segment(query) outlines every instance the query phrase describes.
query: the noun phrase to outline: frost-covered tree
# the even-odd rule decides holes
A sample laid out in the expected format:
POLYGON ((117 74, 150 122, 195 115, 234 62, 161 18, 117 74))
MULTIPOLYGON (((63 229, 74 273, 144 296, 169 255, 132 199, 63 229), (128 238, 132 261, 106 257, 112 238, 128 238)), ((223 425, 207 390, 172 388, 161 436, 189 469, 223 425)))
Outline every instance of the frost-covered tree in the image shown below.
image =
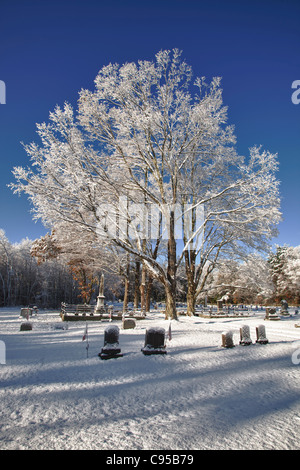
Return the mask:
MULTIPOLYGON (((41 307, 58 307, 62 301, 71 302, 78 294, 77 287, 64 263, 59 260, 49 256, 45 257, 45 251, 43 251, 43 263, 39 263, 36 258, 32 255, 32 246, 35 244, 31 240, 25 239, 18 243, 14 244, 10 243, 6 237, 4 231, 0 229, 0 305, 24 305, 35 304, 41 307)), ((45 243, 49 245, 49 239, 45 243)))
POLYGON ((266 258, 257 253, 250 253, 243 261, 231 260, 219 260, 217 268, 211 277, 209 283, 206 287, 208 295, 221 299, 224 296, 228 298, 229 302, 240 303, 262 303, 271 298, 274 293, 274 284, 272 280, 272 273, 270 265, 266 258))
MULTIPOLYGON (((192 292, 191 303, 199 296, 204 288, 208 276, 218 264, 219 257, 238 260, 247 258, 249 251, 267 252, 269 247, 268 243, 276 233, 276 225, 280 218, 279 208, 278 185, 275 176, 277 165, 276 156, 253 146, 250 150, 250 155, 248 159, 242 159, 242 163, 235 160, 231 157, 227 161, 223 156, 227 151, 222 148, 219 157, 221 161, 214 170, 215 158, 208 165, 207 171, 209 175, 205 174, 205 164, 199 169, 197 183, 198 187, 196 200, 204 206, 204 211, 201 237, 197 244, 197 249, 193 249, 189 245, 184 253, 186 261, 188 285, 192 292), (203 172, 206 176, 202 180, 203 172)), ((190 304, 191 312, 195 305, 190 304)))
POLYGON ((92 231, 88 231, 78 225, 76 232, 74 226, 67 222, 62 223, 58 222, 51 232, 33 242, 31 249, 31 253, 37 260, 39 264, 51 259, 58 260, 68 267, 74 279, 78 282, 81 300, 87 303, 98 294, 100 278, 101 273, 104 273, 106 278, 105 287, 106 295, 113 298, 116 294, 120 298, 120 287, 121 279, 126 277, 126 254, 110 243, 106 243, 100 244, 96 234, 92 231))
POLYGON ((281 246, 277 245, 275 253, 270 257, 269 261, 272 272, 272 277, 275 287, 275 300, 278 302, 283 299, 299 303, 300 299, 300 246, 292 247, 287 245, 281 246))
POLYGON ((275 177, 277 166, 276 156, 256 147, 251 150, 248 159, 237 155, 232 126, 226 126, 227 110, 223 105, 219 78, 214 78, 210 84, 201 77, 192 82, 192 69, 182 59, 179 50, 158 52, 154 62, 142 61, 122 65, 112 64, 102 68, 95 78, 95 91, 81 90, 76 114, 69 103, 50 112, 50 122, 36 126, 42 145, 34 143, 24 146, 32 161, 31 169, 15 168, 14 173, 17 180, 14 189, 28 194, 34 206, 36 216, 51 226, 60 221, 97 233, 100 243, 106 239, 141 261, 151 275, 164 285, 166 300, 166 316, 176 318, 176 286, 178 266, 185 259, 191 313, 197 292, 203 285, 202 273, 207 272, 208 264, 213 267, 223 248, 239 250, 243 244, 261 249, 273 234, 280 217, 279 209, 278 184, 275 177), (165 238, 167 257, 153 256, 153 239, 159 240, 165 238), (184 235, 177 235, 179 218, 183 220, 184 235), (178 206, 183 209, 178 217, 178 206), (182 245, 179 252, 178 237, 182 245))
POLYGON ((286 262, 284 267, 284 271, 286 283, 282 286, 283 290, 285 289, 291 292, 291 296, 295 303, 300 304, 300 245, 295 247, 288 247, 286 253, 286 262))

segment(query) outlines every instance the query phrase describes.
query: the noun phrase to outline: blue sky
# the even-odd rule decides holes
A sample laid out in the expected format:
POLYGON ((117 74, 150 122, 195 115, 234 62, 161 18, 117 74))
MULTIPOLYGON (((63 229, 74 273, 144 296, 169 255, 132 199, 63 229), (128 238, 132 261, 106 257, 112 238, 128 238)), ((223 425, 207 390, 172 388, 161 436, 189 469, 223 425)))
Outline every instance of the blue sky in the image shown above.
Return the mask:
POLYGON ((17 242, 26 237, 34 239, 48 232, 41 224, 32 221, 30 205, 25 196, 17 197, 6 185, 13 181, 12 168, 17 165, 26 166, 29 162, 20 142, 38 141, 35 124, 46 121, 56 104, 62 105, 66 100, 75 105, 81 88, 93 89, 93 80, 102 66, 112 62, 124 63, 141 59, 152 60, 158 50, 177 48, 183 51, 183 57, 192 67, 195 76, 221 76, 224 102, 228 107, 229 124, 235 124, 238 153, 245 155, 254 144, 279 154, 283 221, 279 226, 280 234, 273 243, 295 245, 300 245, 300 106, 292 103, 292 82, 300 79, 300 4, 299 0, 245 0, 241 1, 161 0, 146 1, 92 0, 0 0, 0 79, 6 83, 6 104, 0 104, 0 225, 11 242, 17 242))

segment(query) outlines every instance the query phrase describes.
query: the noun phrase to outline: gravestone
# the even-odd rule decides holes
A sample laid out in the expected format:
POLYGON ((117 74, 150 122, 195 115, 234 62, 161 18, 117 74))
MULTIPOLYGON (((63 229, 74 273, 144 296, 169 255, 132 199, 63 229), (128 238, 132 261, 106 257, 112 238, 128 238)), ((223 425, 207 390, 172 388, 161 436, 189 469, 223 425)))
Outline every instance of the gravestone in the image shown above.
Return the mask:
POLYGON ((56 323, 51 325, 50 328, 53 330, 67 330, 68 328, 68 323, 63 323, 63 322, 61 323, 56 323))
POLYGON ((265 326, 263 325, 258 325, 260 326, 256 327, 256 337, 257 335, 256 343, 262 344, 266 344, 268 343, 268 339, 266 337, 265 326))
POLYGON ((33 310, 32 308, 21 308, 20 316, 23 318, 29 318, 29 316, 32 316, 33 310))
POLYGON ((218 313, 223 313, 223 300, 217 300, 217 305, 218 313))
POLYGON ((288 308, 288 303, 287 301, 283 299, 281 302, 281 307, 280 314, 284 316, 287 315, 285 316, 289 315, 288 308))
POLYGON ((105 329, 104 334, 104 345, 99 354, 100 359, 108 359, 113 358, 122 357, 123 355, 119 346, 119 329, 117 325, 110 325, 105 329))
POLYGON ((161 327, 149 327, 151 328, 147 328, 145 336, 145 342, 144 347, 140 350, 142 351, 144 355, 159 354, 166 354, 165 343, 165 329, 161 327))
POLYGON ((123 329, 134 329, 136 327, 136 323, 134 319, 126 318, 124 318, 122 323, 123 329))
POLYGON ((252 341, 250 335, 250 327, 247 325, 243 325, 240 329, 240 345, 251 345, 252 343, 252 341))
POLYGON ((25 323, 21 323, 20 327, 20 331, 28 331, 32 330, 32 323, 28 322, 23 322, 25 323))
POLYGON ((267 320, 280 320, 280 317, 277 315, 276 308, 272 308, 268 307, 266 309, 266 314, 264 319, 267 320))
POLYGON ((234 345, 233 340, 233 333, 230 329, 229 331, 225 332, 222 333, 222 347, 228 348, 232 348, 236 346, 234 345))

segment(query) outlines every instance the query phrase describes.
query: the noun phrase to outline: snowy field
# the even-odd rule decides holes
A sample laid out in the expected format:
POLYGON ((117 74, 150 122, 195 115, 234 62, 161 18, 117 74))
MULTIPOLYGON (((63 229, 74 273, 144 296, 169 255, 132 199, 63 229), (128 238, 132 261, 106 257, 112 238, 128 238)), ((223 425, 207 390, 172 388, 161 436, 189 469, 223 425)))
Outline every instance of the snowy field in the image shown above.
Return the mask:
POLYGON ((89 358, 86 353, 86 342, 82 341, 85 325, 81 322, 69 322, 67 330, 55 329, 55 325, 67 325, 61 322, 57 312, 41 312, 31 320, 33 325, 32 331, 20 332, 20 309, 0 309, 0 339, 6 345, 6 364, 0 365, 1 395, 0 449, 15 449, 177 450, 227 449, 300 449, 300 367, 296 341, 300 341, 300 328, 294 328, 300 320, 298 314, 278 321, 264 321, 264 313, 260 311, 249 318, 233 319, 213 319, 180 317, 179 322, 172 321, 172 339, 167 341, 167 355, 145 356, 140 352, 144 342, 146 326, 161 326, 168 330, 169 322, 164 319, 162 314, 153 314, 138 322, 135 330, 121 330, 121 322, 113 322, 120 327, 120 346, 124 357, 103 361, 97 356, 103 345, 103 332, 109 322, 89 322, 89 358), (250 346, 239 346, 239 327, 248 324, 254 344, 250 346), (228 349, 221 348, 221 333, 233 329, 236 347, 228 349), (265 345, 256 344, 255 327, 264 323, 269 344, 265 345))

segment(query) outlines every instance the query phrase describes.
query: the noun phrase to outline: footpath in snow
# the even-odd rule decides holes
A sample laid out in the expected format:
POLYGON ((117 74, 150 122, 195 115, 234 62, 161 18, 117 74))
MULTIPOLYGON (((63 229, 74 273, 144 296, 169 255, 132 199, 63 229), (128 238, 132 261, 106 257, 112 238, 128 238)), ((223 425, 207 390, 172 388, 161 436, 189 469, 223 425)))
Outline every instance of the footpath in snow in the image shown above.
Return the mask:
POLYGON ((249 318, 230 318, 214 319, 182 316, 171 323, 172 341, 167 340, 167 355, 148 356, 142 355, 146 328, 150 326, 159 326, 168 331, 169 324, 160 313, 152 313, 143 320, 137 321, 136 329, 124 330, 120 321, 113 322, 120 327, 120 345, 123 357, 102 361, 98 356, 103 345, 104 331, 109 322, 88 322, 89 349, 87 358, 86 341, 81 341, 85 330, 84 322, 61 323, 58 312, 41 311, 30 320, 33 326, 32 331, 20 331, 20 309, 4 309, 0 310, 0 339, 5 347, 5 364, 0 365, 1 400, 0 449, 87 449, 110 450, 184 450, 221 449, 300 449, 300 328, 294 328, 300 319, 296 314, 278 321, 264 321, 264 312, 253 313, 249 318), (253 345, 239 346, 239 328, 246 323, 249 327, 253 345), (234 349, 221 348, 221 334, 229 330, 233 330, 234 349), (264 323, 269 344, 265 345, 256 344, 256 327, 264 323))

